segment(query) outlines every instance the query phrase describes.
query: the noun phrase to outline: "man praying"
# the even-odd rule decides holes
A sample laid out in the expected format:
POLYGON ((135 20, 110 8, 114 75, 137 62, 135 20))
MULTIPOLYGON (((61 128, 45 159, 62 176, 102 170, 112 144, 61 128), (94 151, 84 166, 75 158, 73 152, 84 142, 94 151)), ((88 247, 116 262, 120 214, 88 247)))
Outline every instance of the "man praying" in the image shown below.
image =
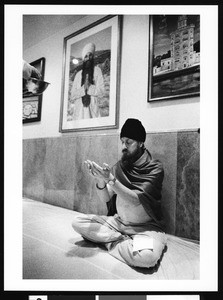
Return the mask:
POLYGON ((71 104, 70 105, 71 114, 74 120, 86 119, 93 118, 97 118, 101 116, 100 112, 99 103, 99 97, 103 97, 104 93, 104 81, 102 72, 99 66, 94 66, 95 44, 89 43, 85 45, 82 51, 82 56, 83 64, 82 68, 75 76, 72 86, 70 100, 71 104))
POLYGON ((112 167, 105 163, 100 167, 96 162, 88 160, 85 163, 89 174, 94 178, 99 198, 103 201, 107 203, 108 211, 107 216, 88 214, 80 214, 76 216, 72 224, 74 230, 80 234, 86 239, 92 242, 104 245, 110 254, 121 261, 126 263, 131 266, 149 268, 155 266, 159 260, 166 245, 166 237, 164 231, 164 226, 161 208, 161 193, 164 174, 163 167, 160 161, 153 159, 149 151, 145 148, 144 143, 146 139, 146 132, 144 127, 138 119, 127 119, 121 130, 120 137, 122 145, 122 158, 112 167))

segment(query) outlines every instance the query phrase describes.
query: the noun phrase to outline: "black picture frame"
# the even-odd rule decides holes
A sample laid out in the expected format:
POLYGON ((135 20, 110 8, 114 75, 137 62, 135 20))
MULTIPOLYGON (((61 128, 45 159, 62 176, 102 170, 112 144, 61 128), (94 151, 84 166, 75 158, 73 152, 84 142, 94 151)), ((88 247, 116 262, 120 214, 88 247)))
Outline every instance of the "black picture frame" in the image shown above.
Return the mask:
MULTIPOLYGON (((41 121, 42 103, 42 94, 40 95, 32 95, 34 96, 27 95, 23 95, 23 124, 25 123, 29 123, 41 121)), ((29 64, 33 66, 41 73, 41 79, 44 80, 45 66, 45 59, 46 58, 42 57, 41 58, 34 61, 29 64)))
POLYGON ((121 50, 121 37, 122 15, 109 15, 83 28, 64 38, 63 61, 62 84, 61 102, 60 117, 59 132, 88 131, 92 130, 111 129, 118 128, 119 101, 120 93, 120 72, 121 50), (93 43, 96 45, 94 67, 100 67, 105 86, 104 92, 98 102, 100 116, 85 118, 76 117, 75 108, 72 106, 76 106, 71 101, 71 91, 76 77, 78 77, 83 64, 82 51, 84 46, 89 43, 93 43), (74 59, 78 61, 77 66, 72 65, 74 59))
POLYGON ((190 97, 195 96, 199 96, 200 92, 200 15, 151 15, 149 25, 149 72, 148 95, 148 102, 162 100, 167 100, 190 97))

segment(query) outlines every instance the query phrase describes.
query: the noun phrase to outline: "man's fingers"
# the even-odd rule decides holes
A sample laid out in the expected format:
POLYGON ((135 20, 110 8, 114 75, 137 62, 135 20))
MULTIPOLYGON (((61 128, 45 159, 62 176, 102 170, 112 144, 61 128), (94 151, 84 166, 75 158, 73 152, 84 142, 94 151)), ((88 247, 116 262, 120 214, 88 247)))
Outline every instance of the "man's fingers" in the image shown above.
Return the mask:
POLYGON ((91 173, 92 170, 92 162, 89 160, 87 160, 84 162, 87 168, 91 173))
POLYGON ((83 162, 85 163, 84 164, 89 168, 90 166, 89 161, 87 160, 83 162))
POLYGON ((96 162, 88 160, 84 161, 85 164, 88 169, 89 173, 93 175, 93 176, 97 176, 102 177, 104 176, 105 166, 106 168, 108 167, 109 169, 109 167, 106 163, 106 166, 103 164, 103 168, 96 163, 96 162))
POLYGON ((93 161, 92 164, 93 167, 99 171, 102 171, 103 170, 98 164, 93 161))
POLYGON ((92 168, 93 172, 97 174, 98 175, 102 174, 101 173, 101 171, 93 164, 92 163, 92 168))
POLYGON ((104 163, 103 164, 104 167, 102 168, 105 170, 110 170, 110 166, 108 164, 104 163))

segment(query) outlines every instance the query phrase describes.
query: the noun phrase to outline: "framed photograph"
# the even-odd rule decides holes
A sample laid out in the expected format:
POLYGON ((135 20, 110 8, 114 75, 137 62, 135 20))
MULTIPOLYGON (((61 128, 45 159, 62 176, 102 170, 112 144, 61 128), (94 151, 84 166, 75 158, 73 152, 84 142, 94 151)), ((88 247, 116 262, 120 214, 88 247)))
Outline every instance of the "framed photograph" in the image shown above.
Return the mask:
MULTIPOLYGON (((38 95, 31 95, 33 94, 28 92, 24 92, 25 90, 25 81, 23 78, 23 123, 27 123, 40 121, 41 119, 42 99, 42 94, 37 96, 38 95)), ((41 79, 44 80, 45 64, 45 58, 43 57, 31 63, 29 63, 33 66, 41 73, 41 79)))
POLYGON ((185 97, 196 96, 200 94, 200 15, 152 15, 150 18, 149 42, 150 40, 149 67, 148 101, 165 100, 185 97))
POLYGON ((41 120, 41 112, 42 98, 40 101, 39 97, 41 96, 35 96, 31 97, 23 98, 23 123, 25 123, 39 121, 41 120))
POLYGON ((118 128, 119 94, 120 70, 121 32, 121 16, 117 16, 109 15, 86 27, 64 38, 64 50, 63 63, 62 86, 61 105, 60 120, 60 132, 79 131, 88 130, 118 128))

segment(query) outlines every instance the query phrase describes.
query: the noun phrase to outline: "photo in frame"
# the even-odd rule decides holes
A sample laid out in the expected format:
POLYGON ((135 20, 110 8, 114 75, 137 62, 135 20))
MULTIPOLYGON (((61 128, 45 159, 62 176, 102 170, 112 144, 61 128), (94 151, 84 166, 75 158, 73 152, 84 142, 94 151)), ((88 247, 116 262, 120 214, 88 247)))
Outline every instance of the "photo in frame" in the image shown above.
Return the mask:
POLYGON ((120 68, 121 16, 117 16, 109 15, 70 35, 64 38, 64 47, 62 85, 60 120, 59 132, 63 132, 88 130, 117 128, 118 124, 119 94, 120 68))
POLYGON ((150 21, 149 40, 150 44, 149 59, 149 74, 148 97, 148 102, 159 100, 167 100, 185 97, 198 96, 200 93, 200 15, 150 15, 150 21))
MULTIPOLYGON (((42 94, 38 95, 32 95, 32 93, 24 93, 25 88, 25 79, 23 79, 23 123, 29 123, 34 122, 41 121, 42 100, 42 94)), ((45 64, 45 58, 43 57, 29 64, 33 66, 40 72, 41 76, 41 80, 44 80, 45 64)))

